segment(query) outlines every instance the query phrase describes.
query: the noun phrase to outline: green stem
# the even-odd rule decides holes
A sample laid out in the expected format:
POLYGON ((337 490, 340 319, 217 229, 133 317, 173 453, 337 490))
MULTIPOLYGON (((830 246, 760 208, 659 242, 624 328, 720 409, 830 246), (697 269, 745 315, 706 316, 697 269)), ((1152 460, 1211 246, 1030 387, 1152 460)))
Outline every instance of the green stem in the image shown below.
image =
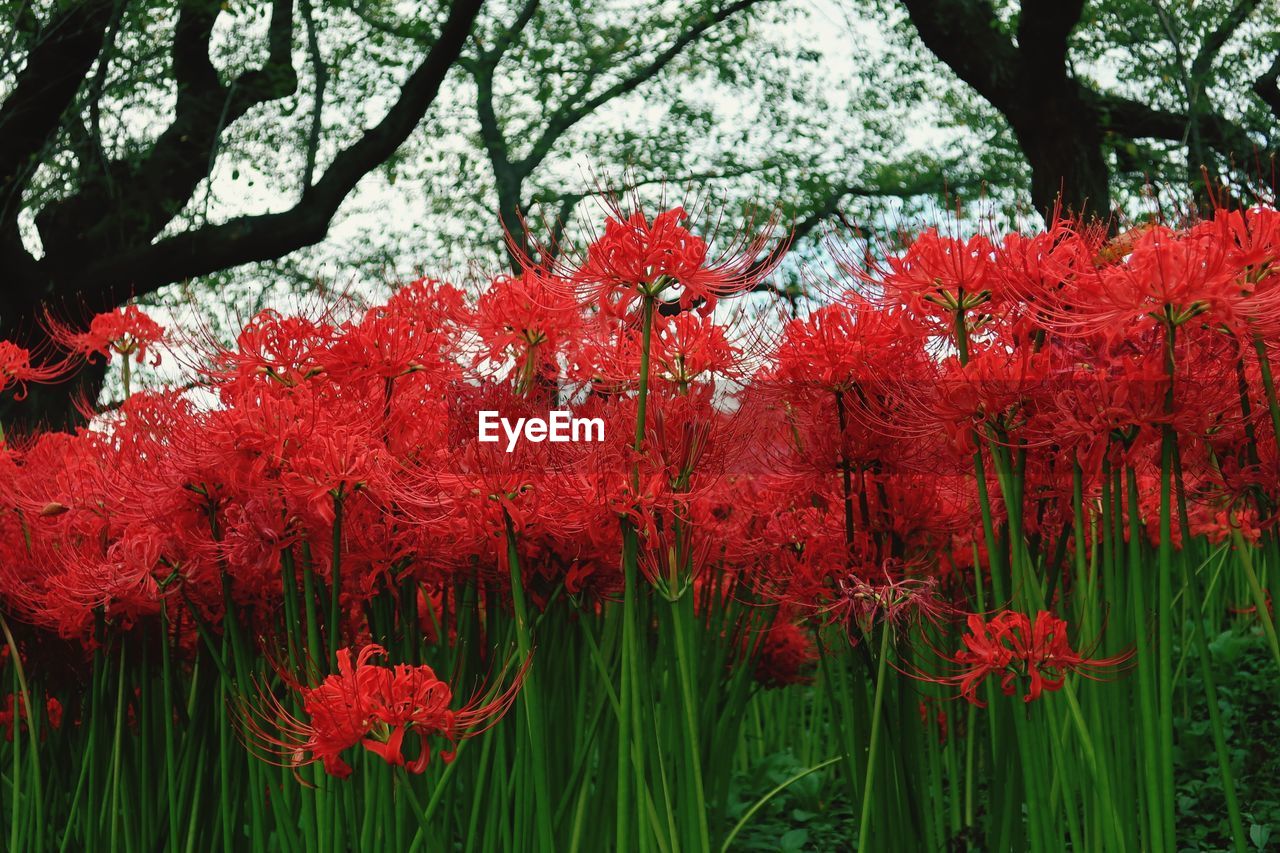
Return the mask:
MULTIPOLYGON (((33 781, 32 798, 34 804, 33 827, 36 837, 36 848, 41 847, 44 830, 43 803, 43 787, 38 756, 38 738, 36 730, 37 709, 33 708, 23 665, 17 646, 6 620, 0 613, 0 627, 3 631, 14 667, 22 705, 26 709, 28 720, 27 730, 30 744, 33 781)), ((14 771, 14 811, 11 828, 15 831, 18 824, 17 811, 19 796, 20 752, 16 747, 19 736, 15 730, 14 771)), ((13 711, 13 724, 15 729, 20 726, 20 714, 16 702, 13 711)))
MULTIPOLYGON (((548 734, 543 724, 541 701, 534 668, 529 666, 519 697, 525 713, 526 733, 532 760, 536 828, 539 850, 548 853, 555 850, 552 832, 552 796, 547 769, 546 744, 548 734)), ((514 613, 518 651, 522 659, 529 660, 533 653, 527 607, 514 526, 509 514, 504 508, 504 520, 507 556, 511 581, 511 594, 514 613)))
POLYGON ((166 605, 162 600, 161 610, 162 697, 160 710, 163 722, 166 792, 168 819, 169 849, 175 851, 179 850, 178 797, 176 774, 176 754, 174 740, 172 703, 173 703, 173 686, 171 652, 169 644, 169 622, 166 605))
MULTIPOLYGON (((337 652, 341 642, 340 620, 341 610, 340 598, 341 586, 341 565, 344 513, 344 492, 340 489, 333 497, 334 518, 332 530, 332 545, 329 612, 328 624, 330 660, 331 671, 336 671, 337 652)), ((411 626, 405 626, 406 633, 411 630, 411 626)))
MULTIPOLYGON (((1230 753, 1220 712, 1211 651, 1208 644, 1201 615, 1193 611, 1191 618, 1193 638, 1201 665, 1201 672, 1206 702, 1232 834, 1233 844, 1236 853, 1244 853, 1248 848, 1230 762, 1230 753)), ((1200 601, 1199 582, 1190 566, 1184 562, 1184 574, 1188 592, 1193 600, 1200 601)))
MULTIPOLYGON (((622 521, 623 535, 622 569, 624 574, 622 660, 618 748, 616 819, 616 848, 619 853, 629 853, 635 840, 633 834, 642 824, 638 821, 634 831, 632 827, 632 817, 637 805, 633 800, 643 789, 644 772, 642 754, 638 747, 642 733, 636 699, 638 678, 639 634, 638 534, 630 520, 625 517, 622 521)), ((654 312, 654 297, 645 296, 642 303, 642 334, 636 419, 633 448, 638 455, 645 444, 650 355, 654 312)), ((640 489, 640 472, 638 461, 633 469, 632 484, 635 491, 640 489)))
POLYGON ((883 713, 883 697, 886 678, 887 664, 891 646, 891 629, 887 623, 882 626, 882 634, 872 712, 871 728, 866 769, 862 793, 861 815, 859 825, 859 839, 857 851, 864 853, 869 850, 871 806, 883 713))

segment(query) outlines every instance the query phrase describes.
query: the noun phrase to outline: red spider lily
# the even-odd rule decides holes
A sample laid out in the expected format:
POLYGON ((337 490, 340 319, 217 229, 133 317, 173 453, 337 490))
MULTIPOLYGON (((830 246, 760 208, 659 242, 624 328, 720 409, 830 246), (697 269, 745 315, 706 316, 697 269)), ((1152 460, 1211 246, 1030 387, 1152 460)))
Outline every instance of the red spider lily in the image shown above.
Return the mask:
POLYGON ((321 358, 333 341, 337 329, 327 323, 299 317, 285 317, 272 310, 264 310, 250 320, 238 334, 235 349, 221 349, 212 357, 213 365, 204 371, 214 379, 224 381, 237 379, 243 382, 259 379, 269 379, 284 385, 295 385, 321 373, 323 369, 321 358))
POLYGON ((1058 334, 1077 336, 1102 335, 1113 341, 1148 326, 1174 329, 1203 314, 1212 322, 1235 329, 1243 325, 1246 291, 1237 280, 1227 243, 1202 229, 1181 232, 1155 225, 1136 229, 1103 249, 1088 269, 1073 256, 1056 283, 1051 278, 1027 282, 1027 298, 1036 300, 1035 321, 1058 334))
POLYGON ((979 307, 1004 298, 1000 279, 995 275, 994 249, 989 240, 980 235, 965 240, 942 236, 934 229, 929 229, 917 236, 901 256, 890 255, 883 265, 868 272, 859 265, 844 261, 841 266, 859 280, 879 289, 887 300, 904 305, 919 316, 941 319, 943 329, 949 329, 957 317, 979 307))
POLYGON ((910 407, 922 423, 928 423, 943 431, 961 451, 972 452, 975 438, 986 437, 1005 442, 1024 425, 1046 383, 1047 356, 1029 349, 1011 352, 995 347, 976 348, 972 358, 964 364, 957 358, 946 358, 940 366, 932 394, 918 398, 910 407))
POLYGON ((950 612, 950 606, 937 595, 937 577, 914 578, 902 576, 902 567, 889 564, 867 578, 853 572, 836 579, 836 598, 829 607, 848 627, 851 638, 869 635, 877 623, 895 631, 900 631, 923 623, 937 624, 950 612))
POLYGON ((537 381, 555 380, 560 370, 558 358, 566 343, 576 338, 582 319, 579 307, 565 297, 565 285, 539 269, 525 269, 518 277, 503 276, 495 279, 477 301, 475 329, 485 343, 485 352, 477 359, 486 357, 499 362, 510 357, 514 362, 513 378, 519 391, 529 391, 537 381))
POLYGON ((960 673, 938 680, 958 685, 962 696, 977 707, 985 707, 985 703, 977 697, 977 690, 988 676, 998 676, 1003 695, 1014 696, 1025 681, 1023 701, 1028 703, 1037 699, 1046 691, 1053 692, 1062 688, 1067 674, 1074 672, 1095 680, 1105 671, 1125 663, 1131 654, 1107 658, 1091 659, 1072 649, 1068 639, 1066 622, 1046 611, 1039 611, 1033 619, 1020 612, 1004 610, 987 621, 979 614, 970 614, 967 620, 969 632, 963 639, 964 646, 950 661, 965 668, 960 673))
MULTIPOLYGON (((5 741, 12 742, 15 734, 15 728, 21 729, 30 726, 26 703, 21 694, 17 695, 16 703, 14 694, 7 694, 0 706, 0 729, 3 729, 5 741)), ((42 740, 48 736, 48 729, 57 730, 61 728, 63 719, 63 705, 56 697, 50 697, 45 702, 46 716, 48 727, 41 726, 40 736, 42 740)))
MULTIPOLYGON (((349 776, 353 769, 340 755, 357 744, 392 765, 418 775, 426 770, 432 754, 429 738, 440 737, 453 744, 488 729, 508 710, 519 690, 528 662, 507 689, 486 703, 478 696, 460 708, 452 708, 453 692, 448 684, 438 679, 430 666, 398 664, 389 667, 370 662, 387 654, 381 646, 371 644, 360 648, 353 663, 351 647, 337 651, 338 672, 330 675, 315 687, 295 686, 306 720, 295 717, 274 697, 267 697, 268 712, 251 724, 259 741, 285 755, 288 765, 296 768, 320 761, 328 774, 341 778, 349 776), (412 760, 405 755, 406 737, 417 739, 418 753, 412 760), (280 736, 266 732, 266 723, 279 728, 280 736)), ((453 760, 451 751, 439 752, 445 762, 453 760)))
MULTIPOLYGON (((149 316, 133 304, 94 317, 87 331, 78 332, 50 318, 48 324, 53 338, 73 352, 88 356, 99 355, 109 358, 114 355, 127 359, 132 357, 139 363, 143 362, 148 352, 165 338, 164 329, 149 316)), ((159 364, 159 353, 153 353, 152 364, 159 364)))
POLYGON ((771 376, 780 382, 829 390, 849 390, 859 385, 877 385, 884 379, 877 366, 889 359, 910 359, 916 339, 909 335, 894 311, 880 308, 863 297, 850 293, 837 303, 820 307, 805 318, 787 321, 773 359, 777 365, 771 376))
POLYGON ((357 320, 344 323, 337 329, 331 346, 324 346, 322 337, 315 353, 316 366, 337 382, 349 384, 370 380, 381 385, 372 391, 383 391, 387 385, 412 374, 429 373, 436 379, 456 380, 462 375, 455 351, 472 317, 460 290, 445 282, 421 279, 399 290, 386 305, 374 307, 357 320))
POLYGON ((812 638, 802 626, 790 621, 776 621, 759 641, 752 664, 752 676, 763 688, 770 689, 812 683, 818 657, 817 649, 812 638))
POLYGON ((615 204, 605 223, 604 232, 588 248, 579 266, 566 274, 580 301, 586 304, 607 304, 615 310, 626 310, 642 298, 656 299, 676 295, 682 309, 696 308, 703 313, 710 313, 718 300, 751 291, 771 273, 781 255, 778 251, 766 252, 773 226, 772 222, 757 236, 734 240, 714 257, 706 240, 692 233, 682 224, 689 216, 683 207, 671 208, 650 219, 639 207, 628 213, 615 204))
POLYGON ((25 397, 27 383, 45 383, 55 381, 66 372, 67 364, 56 364, 39 366, 32 364, 32 355, 29 350, 7 340, 0 340, 0 393, 16 386, 18 399, 25 397))
POLYGON ((702 380, 729 379, 740 375, 741 351, 729 342, 725 327, 714 322, 708 317, 686 312, 670 318, 663 318, 656 323, 652 343, 651 366, 655 376, 665 383, 670 383, 679 391, 686 391, 690 384, 702 380))
MULTIPOLYGON (((1188 230, 1137 229, 1118 241, 1070 222, 1035 237, 960 241, 932 234, 863 283, 868 287, 771 328, 690 310, 652 318, 647 430, 638 450, 633 446, 642 337, 637 301, 647 296, 701 306, 744 287, 757 271, 744 244, 715 260, 715 239, 695 237, 677 209, 655 218, 619 213, 585 259, 499 281, 474 299, 445 283, 423 279, 349 320, 262 313, 245 324, 236 344, 201 355, 215 396, 141 393, 73 435, 45 435, 9 444, 0 455, 0 604, 40 630, 92 645, 97 617, 106 633, 153 626, 160 606, 193 607, 216 633, 228 600, 250 636, 272 640, 282 627, 282 562, 294 561, 325 594, 339 563, 338 637, 361 638, 369 598, 406 582, 434 592, 460 583, 488 586, 494 607, 508 588, 508 519, 532 601, 561 589, 604 607, 619 591, 620 517, 639 531, 640 570, 674 594, 724 584, 851 624, 853 634, 937 606, 986 553, 977 492, 985 485, 996 532, 1010 522, 994 454, 1007 452, 1022 498, 1021 528, 1034 559, 1074 554, 1072 475, 1080 468, 1086 531, 1101 505, 1104 468, 1135 471, 1137 501, 1122 493, 1113 545, 1129 533, 1125 512, 1154 540, 1161 526, 1158 439, 1167 426, 1177 435, 1188 531, 1216 543, 1240 517, 1249 540, 1275 524, 1277 451, 1263 373, 1276 340, 1263 311, 1276 292, 1277 215, 1260 209, 1224 215, 1188 230), (477 445, 477 410, 545 416, 548 401, 520 386, 544 384, 573 415, 604 420, 605 441, 581 445, 477 445), (972 334, 967 365, 942 343, 949 311, 959 310, 972 334), (982 451, 987 483, 974 480, 974 451, 982 451)), ((0 387, 54 378, 43 358, 0 345, 0 387)), ((196 634, 189 619, 174 631, 185 644, 196 634)))

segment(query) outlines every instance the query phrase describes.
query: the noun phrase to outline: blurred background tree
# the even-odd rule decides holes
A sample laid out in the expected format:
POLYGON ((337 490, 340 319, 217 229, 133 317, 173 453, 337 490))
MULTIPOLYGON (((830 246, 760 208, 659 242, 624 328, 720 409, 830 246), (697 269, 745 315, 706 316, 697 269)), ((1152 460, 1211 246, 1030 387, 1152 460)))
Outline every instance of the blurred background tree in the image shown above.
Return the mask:
MULTIPOLYGON (((0 29, 0 335, 40 347, 42 306, 75 321, 133 298, 247 314, 275 298, 320 287, 365 294, 425 271, 474 282, 511 265, 503 235, 530 227, 575 243, 607 190, 713 198, 707 209, 730 224, 753 202, 778 205, 797 238, 776 285, 794 291, 804 283, 797 270, 831 222, 890 237, 902 226, 958 217, 967 227, 1033 225, 1056 204, 1115 221, 1155 213, 1176 217, 1216 200, 1235 203, 1274 198, 1280 110, 1280 31, 1263 0, 690 0, 684 3, 609 0, 4 0, 0 29)), ((103 374, 91 370, 70 386, 45 389, 23 416, 71 421, 75 391, 96 394, 103 374)))

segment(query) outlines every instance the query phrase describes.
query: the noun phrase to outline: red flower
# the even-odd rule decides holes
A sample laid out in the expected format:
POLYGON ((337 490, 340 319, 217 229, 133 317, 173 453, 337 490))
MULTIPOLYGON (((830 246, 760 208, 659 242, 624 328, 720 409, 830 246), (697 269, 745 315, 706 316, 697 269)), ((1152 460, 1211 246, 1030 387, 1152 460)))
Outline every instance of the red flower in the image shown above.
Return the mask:
POLYGON ((881 623, 894 631, 924 623, 937 624, 948 611, 948 606, 937 594, 937 577, 894 577, 902 574, 902 568, 891 561, 878 571, 872 570, 869 574, 881 576, 872 580, 851 572, 836 580, 837 593, 832 607, 848 628, 851 638, 857 639, 854 628, 863 636, 869 635, 876 624, 881 623))
POLYGON ((882 289, 886 295, 922 317, 932 317, 942 321, 943 328, 949 329, 957 315, 1002 298, 1001 282, 995 274, 994 248, 986 238, 980 235, 964 240, 940 236, 932 227, 920 234, 901 256, 890 256, 883 266, 868 273, 850 259, 838 259, 842 267, 855 278, 882 289))
MULTIPOLYGON (((145 359, 149 349, 164 339, 164 330, 160 325, 134 305, 129 305, 95 316, 86 332, 76 332, 52 320, 49 325, 53 337, 72 351, 85 356, 100 355, 109 358, 114 354, 126 358, 133 357, 140 363, 145 359)), ((159 364, 159 357, 156 353, 152 364, 159 364)))
POLYGON ((17 385, 19 398, 25 395, 25 387, 27 382, 49 382, 58 378, 63 372, 65 365, 36 366, 32 364, 30 351, 7 340, 0 340, 0 393, 17 385))
POLYGON ((977 690, 989 675, 998 675, 1003 694, 1011 696, 1018 692, 1020 682, 1025 679, 1027 685, 1023 700, 1028 703, 1040 697, 1043 692, 1060 690, 1067 674, 1073 672, 1092 678, 1100 671, 1119 665, 1128 659, 1128 654, 1106 659, 1089 659, 1071 648, 1067 635, 1066 621, 1040 610, 1032 620, 1020 612, 1002 611, 986 622, 980 614, 970 614, 967 621, 969 632, 963 639, 964 647, 951 660, 965 667, 964 671, 942 680, 958 684, 965 699, 980 708, 985 705, 977 696, 977 690))
MULTIPOLYGON (((399 664, 389 667, 371 663, 372 659, 387 654, 382 647, 370 644, 359 650, 353 664, 350 647, 337 652, 338 670, 314 687, 297 686, 307 721, 296 720, 275 699, 267 699, 271 714, 284 733, 281 737, 265 735, 266 744, 286 750, 289 765, 296 767, 319 761, 330 775, 346 778, 353 770, 340 754, 358 744, 389 763, 415 773, 424 773, 432 753, 427 739, 436 735, 452 742, 477 734, 492 725, 509 707, 519 689, 524 669, 508 689, 486 704, 479 704, 479 698, 456 710, 450 707, 454 696, 449 685, 437 678, 430 666, 399 664), (404 754, 405 739, 412 734, 418 741, 418 755, 410 761, 404 754)), ((453 760, 451 752, 440 752, 445 761, 453 760)))
POLYGON ((791 621, 776 621, 761 640, 752 667, 753 678, 765 688, 776 688, 811 683, 818 655, 812 639, 804 628, 791 621))
POLYGON ((476 313, 476 330, 485 343, 485 350, 476 361, 486 358, 499 362, 509 358, 515 359, 513 377, 517 391, 529 391, 537 381, 554 381, 560 370, 558 357, 565 344, 579 336, 581 316, 578 306, 563 296, 564 284, 538 269, 525 269, 519 277, 499 277, 493 280, 478 301, 476 313))
POLYGON ((751 291, 774 268, 779 252, 765 253, 773 223, 756 237, 735 239, 716 257, 712 257, 707 242, 680 224, 688 218, 684 207, 675 207, 650 219, 639 208, 628 214, 616 206, 605 224, 604 233, 588 247, 584 260, 568 275, 583 304, 606 302, 624 309, 642 298, 657 298, 677 291, 681 308, 697 307, 702 313, 709 313, 719 299, 751 291))

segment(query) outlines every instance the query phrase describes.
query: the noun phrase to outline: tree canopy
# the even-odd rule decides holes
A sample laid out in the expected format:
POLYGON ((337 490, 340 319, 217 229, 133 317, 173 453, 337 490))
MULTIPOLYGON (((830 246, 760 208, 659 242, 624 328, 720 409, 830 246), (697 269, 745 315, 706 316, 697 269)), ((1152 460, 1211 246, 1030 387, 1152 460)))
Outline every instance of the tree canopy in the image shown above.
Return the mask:
MULTIPOLYGON (((177 0, 22 0, 5 4, 0 35, 0 336, 41 348, 44 311, 78 319, 176 284, 195 282, 207 298, 324 278, 386 281, 421 269, 458 272, 470 261, 493 273, 511 264, 504 235, 522 239, 524 225, 569 239, 595 196, 627 186, 677 196, 688 188, 729 204, 778 203, 795 230, 794 250, 806 254, 832 220, 874 231, 963 204, 985 216, 1049 215, 1058 204, 1077 213, 1112 218, 1274 197, 1280 126, 1280 33, 1260 0, 874 0, 700 0, 648 3, 631 0, 177 0)), ((24 411, 65 421, 72 388, 58 386, 24 411)), ((102 378, 92 371, 77 381, 92 393, 102 378)))

